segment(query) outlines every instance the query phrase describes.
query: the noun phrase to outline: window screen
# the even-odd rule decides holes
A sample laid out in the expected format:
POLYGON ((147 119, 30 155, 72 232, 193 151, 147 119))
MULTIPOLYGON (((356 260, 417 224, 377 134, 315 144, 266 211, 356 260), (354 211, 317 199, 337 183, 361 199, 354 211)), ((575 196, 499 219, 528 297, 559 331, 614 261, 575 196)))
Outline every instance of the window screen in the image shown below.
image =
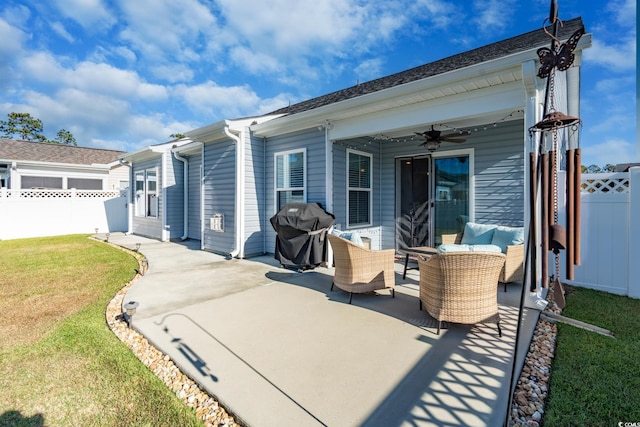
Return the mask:
POLYGON ((68 178, 67 183, 67 188, 74 188, 80 190, 102 190, 102 180, 98 179, 73 178, 72 178, 68 178))
POLYGON ((63 181, 61 177, 54 177, 32 176, 21 176, 21 188, 24 189, 38 188, 55 189, 63 189, 63 181))

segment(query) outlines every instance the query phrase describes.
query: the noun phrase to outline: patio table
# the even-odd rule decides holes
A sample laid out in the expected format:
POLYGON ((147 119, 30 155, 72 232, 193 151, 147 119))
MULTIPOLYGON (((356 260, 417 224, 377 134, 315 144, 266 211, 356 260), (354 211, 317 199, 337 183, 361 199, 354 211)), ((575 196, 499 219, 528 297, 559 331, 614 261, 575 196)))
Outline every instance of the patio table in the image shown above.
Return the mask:
POLYGON ((405 254, 405 261, 404 266, 403 279, 407 278, 406 277, 406 273, 409 268, 408 267, 409 257, 412 256, 416 257, 419 256, 427 258, 437 253, 437 249, 432 247, 424 246, 419 247, 412 247, 403 249, 399 249, 399 253, 400 252, 405 254))

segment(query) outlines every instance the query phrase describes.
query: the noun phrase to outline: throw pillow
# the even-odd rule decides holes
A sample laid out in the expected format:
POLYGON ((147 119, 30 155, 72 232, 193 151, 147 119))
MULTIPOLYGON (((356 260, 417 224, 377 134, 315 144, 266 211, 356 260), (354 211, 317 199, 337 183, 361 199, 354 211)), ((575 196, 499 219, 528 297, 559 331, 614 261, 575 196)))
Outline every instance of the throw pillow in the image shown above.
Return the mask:
POLYGON ((512 227, 498 226, 495 230, 491 243, 500 247, 504 254, 507 246, 524 244, 524 227, 512 227))
POLYGON ((470 222, 465 225, 461 243, 473 245, 478 244, 491 244, 494 232, 497 227, 496 225, 479 224, 470 222))
POLYGON ((358 232, 352 231, 342 231, 335 229, 334 229, 330 232, 334 235, 343 238, 352 242, 360 246, 364 247, 364 244, 361 237, 358 232))

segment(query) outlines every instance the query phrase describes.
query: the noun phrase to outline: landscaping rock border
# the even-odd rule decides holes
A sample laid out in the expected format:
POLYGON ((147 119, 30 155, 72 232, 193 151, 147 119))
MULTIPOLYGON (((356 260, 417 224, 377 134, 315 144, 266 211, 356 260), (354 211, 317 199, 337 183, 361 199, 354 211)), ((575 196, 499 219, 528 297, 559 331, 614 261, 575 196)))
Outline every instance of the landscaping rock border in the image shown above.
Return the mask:
MULTIPOLYGON (((544 414, 546 401, 549 391, 549 383, 551 371, 551 365, 555 354, 557 331, 557 325, 546 320, 540 318, 537 323, 521 373, 511 401, 509 426, 520 427, 540 427, 544 414)), ((548 305, 544 310, 559 314, 561 311, 554 301, 552 288, 550 288, 547 297, 548 305)))

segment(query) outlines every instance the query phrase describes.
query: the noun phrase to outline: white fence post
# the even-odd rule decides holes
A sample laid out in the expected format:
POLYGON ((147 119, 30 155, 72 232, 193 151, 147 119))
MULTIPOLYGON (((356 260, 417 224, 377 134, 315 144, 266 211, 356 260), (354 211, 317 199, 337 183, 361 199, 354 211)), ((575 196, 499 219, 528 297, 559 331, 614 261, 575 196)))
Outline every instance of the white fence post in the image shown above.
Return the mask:
POLYGON ((629 245, 628 249, 629 263, 629 272, 628 295, 633 298, 640 298, 640 167, 633 167, 629 169, 630 186, 629 203, 629 245))

